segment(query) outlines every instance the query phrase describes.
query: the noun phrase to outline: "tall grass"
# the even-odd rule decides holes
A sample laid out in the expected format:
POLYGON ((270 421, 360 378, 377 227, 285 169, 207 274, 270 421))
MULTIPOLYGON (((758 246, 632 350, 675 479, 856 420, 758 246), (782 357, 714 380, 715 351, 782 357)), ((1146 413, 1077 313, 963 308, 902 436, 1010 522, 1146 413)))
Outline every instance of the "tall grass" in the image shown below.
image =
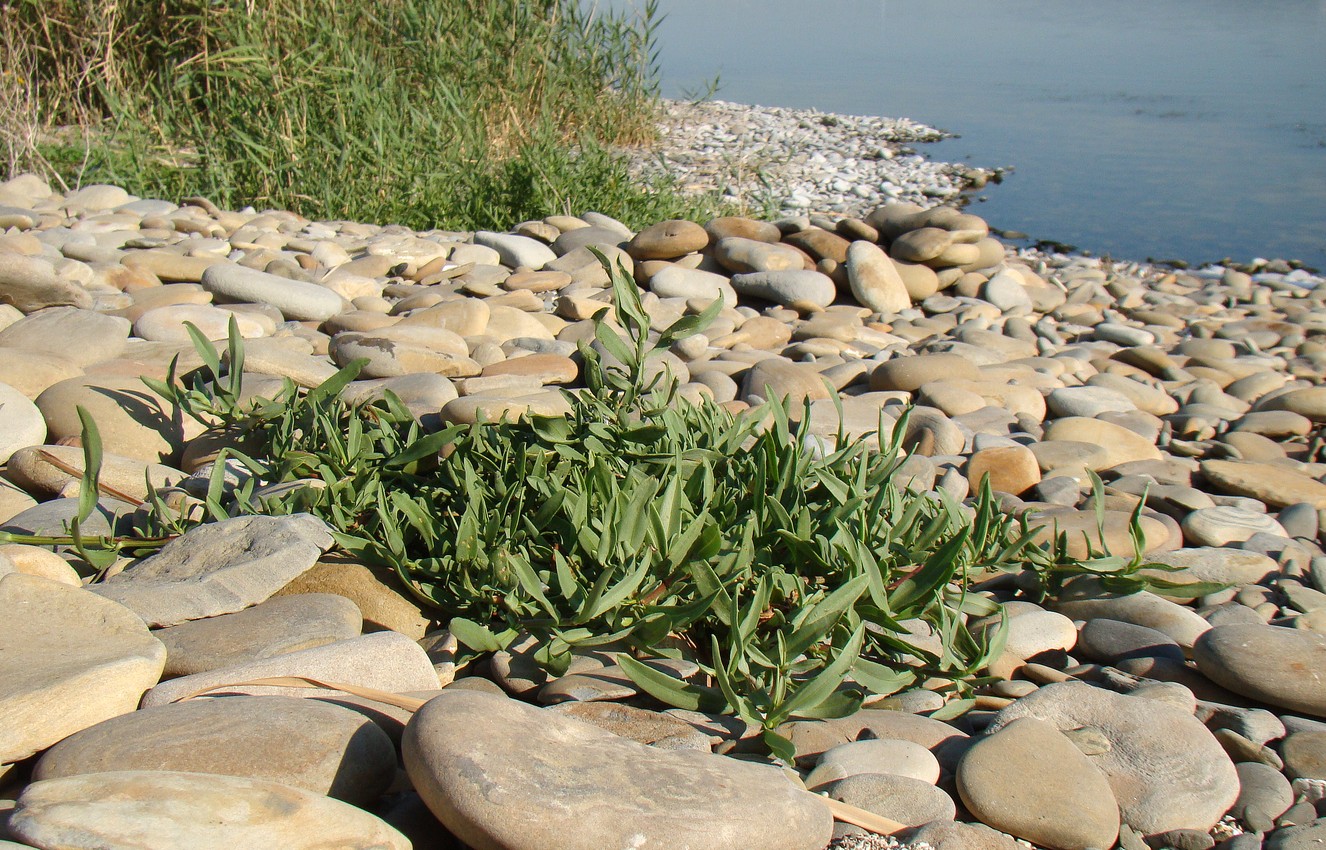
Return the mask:
POLYGON ((316 217, 400 223, 419 228, 507 227, 523 219, 598 209, 636 223, 701 212, 666 180, 640 186, 610 148, 650 141, 657 93, 653 36, 659 13, 651 2, 636 19, 598 13, 570 0, 267 0, 13 0, 13 30, 36 67, 43 112, 55 123, 96 127, 92 145, 54 145, 45 150, 67 174, 80 167, 82 179, 120 183, 136 193, 175 198, 201 193, 223 206, 282 207, 316 217))

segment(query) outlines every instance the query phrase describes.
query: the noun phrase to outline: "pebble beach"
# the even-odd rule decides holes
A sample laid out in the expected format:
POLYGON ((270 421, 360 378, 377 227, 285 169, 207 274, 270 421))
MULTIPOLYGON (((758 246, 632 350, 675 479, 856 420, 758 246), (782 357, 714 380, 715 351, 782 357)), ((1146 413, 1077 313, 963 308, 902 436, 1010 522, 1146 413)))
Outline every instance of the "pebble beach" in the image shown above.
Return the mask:
POLYGON ((1074 553, 1133 554, 1130 520, 1139 508, 1145 560, 1167 581, 1216 583, 1224 589, 1188 597, 1116 593, 1093 575, 1070 579, 1054 598, 1033 599, 1012 579, 974 588, 1006 606, 1009 638, 971 712, 935 720, 945 696, 920 687, 876 701, 846 718, 793 720, 778 730, 796 745, 795 771, 739 758, 753 733, 738 721, 667 708, 636 689, 610 652, 584 652, 560 679, 539 668, 527 641, 458 669, 456 639, 390 575, 337 554, 328 527, 310 515, 241 517, 201 526, 94 584, 75 551, 17 542, 0 545, 0 848, 245 847, 796 850, 942 849, 1313 850, 1326 838, 1326 278, 1283 258, 1181 268, 1027 248, 1002 239, 960 199, 995 173, 926 159, 915 147, 943 135, 916 122, 716 103, 668 104, 658 149, 638 154, 641 174, 666 165, 696 191, 717 191, 747 215, 656 223, 637 231, 594 211, 562 211, 497 232, 414 231, 392 225, 310 220, 287 210, 221 210, 205 198, 147 199, 105 184, 63 192, 31 174, 0 183, 0 533, 57 535, 79 511, 81 407, 96 421, 105 452, 102 497, 85 531, 108 535, 156 490, 183 502, 204 497, 217 446, 194 421, 163 415, 162 399, 140 380, 202 365, 184 323, 221 342, 233 319, 245 340, 245 392, 276 392, 286 379, 311 389, 359 357, 368 364, 344 396, 365 402, 392 391, 426 427, 567 411, 566 393, 583 386, 578 343, 593 338, 593 316, 612 302, 608 276, 591 247, 630 267, 657 329, 723 298, 717 320, 664 354, 682 403, 704 397, 740 412, 780 396, 808 406, 807 438, 864 437, 905 415, 905 486, 967 502, 988 482, 1004 510, 1065 533, 1074 553), (239 683, 296 675, 407 696, 417 711, 345 692, 239 683), (833 819, 826 797, 889 819, 901 828, 888 838, 833 819))

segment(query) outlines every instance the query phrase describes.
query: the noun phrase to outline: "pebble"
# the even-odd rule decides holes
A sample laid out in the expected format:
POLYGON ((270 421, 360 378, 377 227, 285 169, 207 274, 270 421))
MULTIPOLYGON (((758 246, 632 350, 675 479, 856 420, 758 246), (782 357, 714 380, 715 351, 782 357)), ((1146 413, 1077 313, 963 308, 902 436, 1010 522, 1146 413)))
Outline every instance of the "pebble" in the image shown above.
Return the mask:
POLYGON ((818 850, 829 842, 832 818, 825 807, 773 769, 692 750, 658 750, 567 717, 560 717, 501 696, 465 691, 447 692, 420 708, 406 730, 403 746, 405 766, 415 787, 439 821, 466 844, 513 849, 626 847, 639 848, 769 848, 773 850, 818 850))
POLYGON ((829 277, 817 271, 803 270, 764 271, 733 275, 731 280, 732 286, 739 294, 746 295, 784 306, 807 304, 817 307, 826 307, 833 302, 836 295, 836 287, 829 277))
POLYGON ((957 772, 958 789, 965 805, 982 823, 1051 850, 1083 850, 1112 847, 1119 833, 1119 807, 1106 775, 1052 724, 1027 715, 1007 723, 994 732, 978 739, 963 758, 957 772))
POLYGON ((134 613, 123 606, 82 589, 24 573, 11 573, 0 578, 0 693, 0 715, 7 720, 0 728, 0 764, 13 763, 39 752, 71 734, 137 708, 141 696, 159 680, 165 662, 166 650, 134 613))
POLYGON ((297 281, 230 263, 216 263, 208 267, 201 276, 200 283, 205 290, 238 302, 268 304, 278 309, 284 318, 299 321, 305 320, 323 321, 344 311, 343 298, 330 289, 315 284, 297 281))
POLYGON ((396 757, 392 740, 365 715, 322 701, 273 696, 238 696, 195 700, 143 709, 108 720, 70 736, 45 752, 34 769, 34 781, 110 771, 143 770, 212 774, 269 780, 366 807, 376 802, 395 777, 396 757))
MULTIPOLYGON (((1309 783, 1321 750, 1314 740, 1233 717, 1253 700, 1308 715, 1316 639, 1323 628, 1318 531, 1324 469, 1308 451, 1312 428, 1326 417, 1315 336, 1322 280, 1307 272, 1259 272, 1254 280, 1230 265, 1182 270, 1002 245, 978 216, 934 204, 981 175, 903 151, 904 143, 940 134, 908 122, 718 104, 672 105, 662 148, 700 170, 747 146, 787 179, 766 199, 788 215, 776 224, 739 217, 653 223, 636 233, 604 215, 552 216, 500 233, 425 232, 135 199, 112 186, 63 197, 34 177, 0 185, 0 221, 0 375, 0 442, 9 453, 0 498, 4 528, 58 532, 76 510, 82 405, 96 418, 108 458, 101 479, 124 499, 103 498, 88 527, 106 533, 145 496, 144 473, 167 485, 207 464, 219 442, 141 385, 140 375, 163 378, 173 355, 185 371, 200 365, 181 326, 187 318, 219 341, 233 315, 246 338, 246 389, 269 392, 285 378, 310 388, 362 353, 371 363, 346 396, 371 400, 391 389, 425 428, 534 411, 562 415, 581 375, 576 346, 590 336, 589 316, 611 306, 607 275, 586 246, 599 247, 646 283, 645 304, 656 331, 721 296, 725 307, 706 333, 675 344, 664 359, 686 388, 740 408, 777 394, 812 402, 808 434, 831 437, 842 423, 851 435, 890 425, 912 401, 898 483, 967 500, 986 478, 1007 508, 1069 529, 1074 554, 1104 547, 1131 558, 1128 518, 1145 491, 1146 561, 1183 568, 1141 572, 1165 580, 1229 583, 1230 590, 1196 599, 1107 592, 1096 580, 1074 579, 1030 609, 1017 581, 990 585, 996 598, 1013 600, 1005 650, 986 672, 1018 677, 982 693, 982 708, 950 724, 889 708, 930 713, 944 698, 922 686, 846 718, 785 723, 805 776, 831 769, 833 748, 884 749, 909 741, 937 764, 939 784, 868 772, 827 783, 893 818, 948 817, 962 754, 1004 735, 1019 711, 1046 721, 1108 780, 1125 813, 1120 844, 1138 850, 1142 835, 1184 847, 1207 847, 1212 825, 1236 803, 1230 751, 1249 769, 1309 783), (1231 627, 1273 631, 1256 652, 1209 637, 1231 627), (1099 541, 1087 470, 1105 477, 1106 534, 1099 541), (114 238, 84 234, 113 200, 114 238), (1073 710, 1045 707, 1060 687, 1074 687, 1073 710), (1130 698, 1068 680, 1072 674, 1133 692, 1130 698), (157 217, 185 223, 165 231, 157 217)), ((250 552, 217 553, 203 528, 172 545, 196 553, 163 570, 145 558, 89 593, 70 563, 52 551, 5 547, 4 582, 46 576, 94 607, 138 581, 171 604, 134 603, 152 623, 179 622, 150 635, 133 615, 132 637, 87 637, 92 621, 69 630, 79 648, 124 643, 128 666, 68 697, 50 657, 24 662, 24 675, 47 676, 60 706, 115 700, 124 721, 148 688, 147 704, 172 709, 259 697, 233 696, 165 706, 195 687, 293 671, 430 694, 459 674, 456 694, 499 686, 456 666, 455 648, 429 653, 437 613, 401 593, 394 576, 352 563, 322 561, 324 529, 296 546, 301 556, 269 571, 256 534, 250 552)), ((554 686, 515 646, 486 672, 522 699, 629 699, 632 703, 571 701, 537 715, 542 725, 580 719, 642 745, 623 760, 686 752, 734 782, 698 781, 699 806, 721 798, 752 809, 711 846, 824 846, 828 820, 771 771, 705 753, 716 740, 740 750, 750 729, 691 723, 636 707, 641 698, 613 673, 611 652, 584 653, 554 686), (800 818, 788 840, 772 826, 785 808, 800 818)), ((922 829, 936 844, 1009 847, 1004 835, 951 820, 922 829)), ((503 809, 531 846, 546 846, 548 797, 533 790, 527 815, 503 809)), ((517 786, 532 727, 482 717, 495 742, 503 736, 517 786)), ((26 722, 39 732, 3 762, 31 757, 68 734, 50 714, 26 722)), ((321 697, 373 717, 397 737, 408 715, 332 694, 321 697)), ((647 827, 661 846, 675 846, 676 825, 704 821, 687 813, 647 827)), ((619 835, 573 824, 558 833, 605 847, 619 835)), ((241 687, 302 705, 319 702, 315 691, 241 687)), ((685 789, 701 769, 679 761, 663 773, 685 789)), ((739 175, 712 184, 736 198, 754 191, 739 175)), ((1237 810, 1263 826, 1266 804, 1237 810)), ((318 749, 292 734, 286 753, 318 749)), ((631 800, 609 781, 594 794, 631 800)), ((592 756, 579 752, 570 763, 591 774, 592 756)), ((1045 810, 1070 805, 1068 787, 1045 810)))
POLYGON ((110 847, 132 847, 144 850, 171 850, 182 847, 278 847, 300 850, 333 847, 355 850, 409 850, 411 842, 380 819, 349 804, 313 792, 262 779, 168 771, 112 771, 47 780, 29 785, 18 799, 7 824, 11 836, 34 847, 91 850, 110 847))
POLYGON ((860 304, 880 314, 896 314, 911 306, 911 298, 905 283, 889 256, 874 243, 860 240, 851 243, 846 252, 846 271, 851 291, 860 304))
POLYGON ((821 755, 815 768, 804 780, 810 790, 820 790, 821 786, 858 774, 885 774, 903 776, 933 784, 940 779, 940 764, 927 748, 910 741, 890 739, 856 741, 840 745, 826 751, 821 755))
POLYGON ((1326 719, 1326 635, 1303 630, 1256 624, 1231 624, 1213 628, 1197 640, 1193 648, 1193 656, 1199 670, 1206 676, 1229 690, 1268 704, 1326 719))
POLYGON ((158 554, 138 562, 92 590, 131 609, 152 626, 170 626, 192 620, 236 612, 263 601, 316 562, 320 554, 330 548, 333 540, 324 523, 310 514, 299 514, 287 517, 239 517, 199 527, 186 537, 167 544, 158 554))

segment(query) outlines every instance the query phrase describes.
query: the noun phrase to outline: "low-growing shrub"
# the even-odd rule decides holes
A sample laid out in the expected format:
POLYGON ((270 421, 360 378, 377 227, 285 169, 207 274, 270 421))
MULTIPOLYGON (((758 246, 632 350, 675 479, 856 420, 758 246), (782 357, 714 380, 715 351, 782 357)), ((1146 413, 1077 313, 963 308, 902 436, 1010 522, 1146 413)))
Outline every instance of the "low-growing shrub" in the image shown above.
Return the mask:
MULTIPOLYGON (((810 440, 787 404, 775 402, 737 416, 710 401, 681 402, 672 378, 649 363, 676 340, 703 328, 722 304, 654 333, 629 270, 610 267, 619 332, 598 314, 595 347, 581 345, 585 388, 566 390, 570 414, 447 426, 429 434, 391 393, 378 403, 352 407, 338 397, 362 365, 354 362, 316 389, 300 392, 289 380, 276 399, 243 400, 243 347, 234 326, 225 353, 193 331, 204 365, 191 374, 148 383, 154 391, 243 450, 221 449, 205 491, 178 511, 166 494, 154 493, 143 511, 143 537, 81 541, 80 550, 93 562, 155 546, 195 524, 245 513, 311 512, 327 520, 341 549, 364 562, 390 566, 413 595, 437 609, 470 656, 506 649, 518 638, 536 641, 535 660, 555 676, 566 671, 577 649, 616 648, 621 668, 642 690, 677 707, 737 715, 762 729, 769 750, 789 762, 795 754, 776 728, 791 718, 844 716, 867 699, 923 683, 951 697, 936 718, 960 714, 1004 643, 1001 605, 971 590, 973 580, 1013 572, 1028 590, 1052 591, 1067 576, 1091 572, 1123 591, 1168 584, 1139 576, 1141 541, 1132 560, 1095 552, 1087 560, 1068 558, 1065 538, 1043 547, 1026 520, 1003 514, 987 485, 970 505, 897 485, 906 419, 881 430, 878 450, 859 439, 810 440), (681 658, 699 664, 700 675, 682 679, 648 659, 681 658)), ((97 491, 98 442, 94 423, 85 418, 86 473, 80 519, 91 513, 97 491)))

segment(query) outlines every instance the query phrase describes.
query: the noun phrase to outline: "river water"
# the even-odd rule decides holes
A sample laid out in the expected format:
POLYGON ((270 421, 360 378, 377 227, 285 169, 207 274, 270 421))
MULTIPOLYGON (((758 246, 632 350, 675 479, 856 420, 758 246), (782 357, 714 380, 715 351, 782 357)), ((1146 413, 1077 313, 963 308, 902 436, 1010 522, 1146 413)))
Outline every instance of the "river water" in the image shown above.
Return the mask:
POLYGON ((1119 258, 1249 261, 1255 257, 1296 259, 1326 269, 1326 0, 744 0, 659 0, 665 17, 657 32, 663 94, 672 98, 704 93, 707 82, 718 76, 717 98, 744 103, 910 118, 960 135, 921 150, 932 158, 1011 169, 1003 183, 978 192, 971 209, 998 226, 1119 258))

